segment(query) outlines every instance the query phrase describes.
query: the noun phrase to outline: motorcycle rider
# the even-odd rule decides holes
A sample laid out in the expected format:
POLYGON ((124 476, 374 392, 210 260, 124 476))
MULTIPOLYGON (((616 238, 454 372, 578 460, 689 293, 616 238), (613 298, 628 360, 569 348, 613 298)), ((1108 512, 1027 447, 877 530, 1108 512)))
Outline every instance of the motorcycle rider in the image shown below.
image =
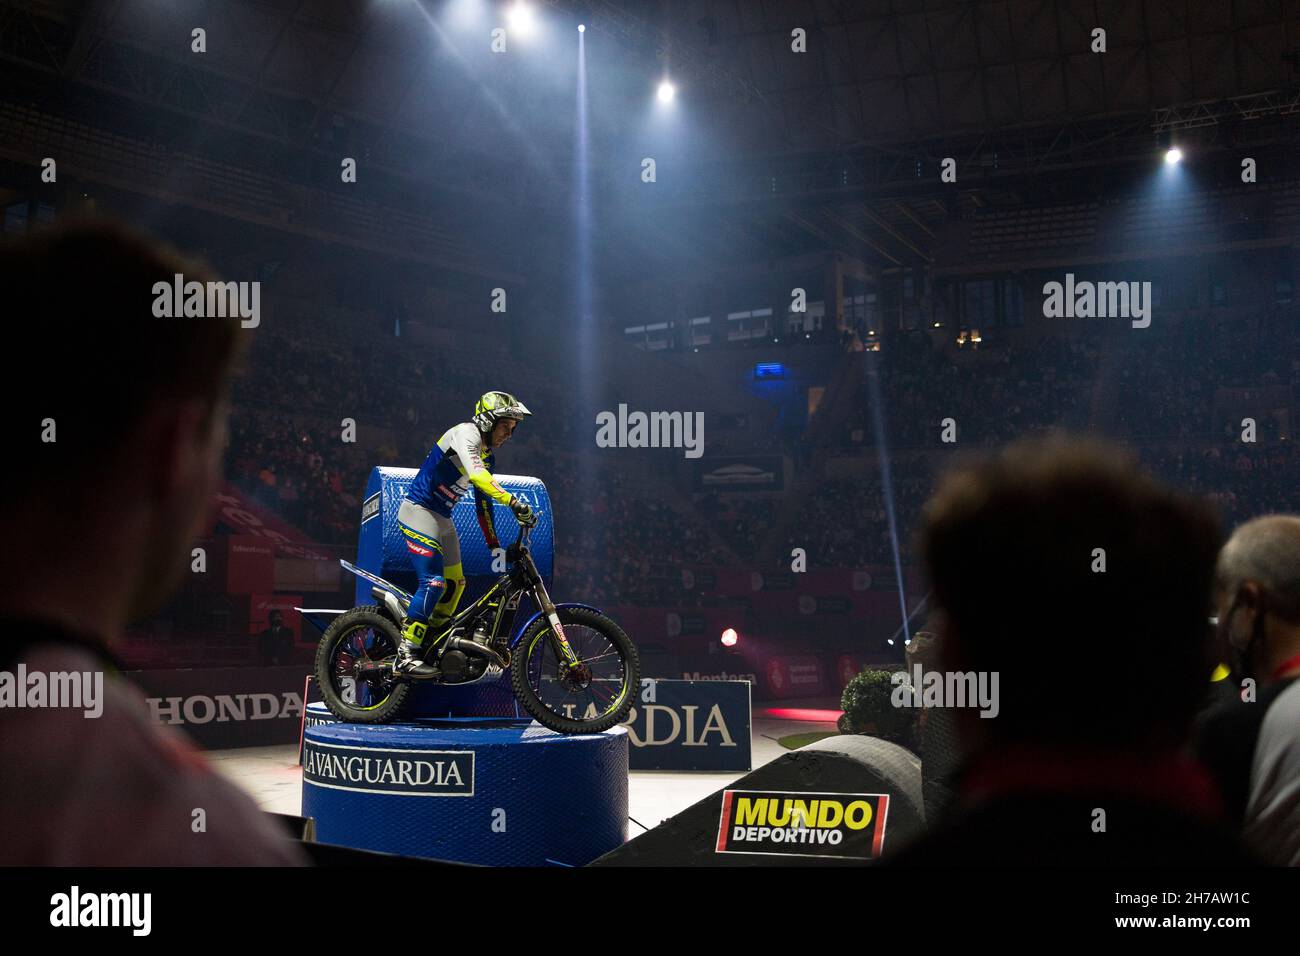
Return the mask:
POLYGON ((520 421, 532 414, 514 395, 501 391, 488 391, 478 400, 472 420, 458 424, 447 430, 430 451, 399 507, 398 522, 419 581, 402 626, 402 638, 393 667, 397 672, 416 677, 432 676, 434 668, 421 662, 420 652, 426 633, 431 627, 435 637, 452 617, 465 587, 458 536, 451 516, 454 505, 472 485, 475 493, 477 518, 490 550, 500 547, 493 520, 494 502, 509 506, 521 524, 531 525, 537 520, 528 504, 500 487, 493 478, 494 451, 510 438, 520 421))

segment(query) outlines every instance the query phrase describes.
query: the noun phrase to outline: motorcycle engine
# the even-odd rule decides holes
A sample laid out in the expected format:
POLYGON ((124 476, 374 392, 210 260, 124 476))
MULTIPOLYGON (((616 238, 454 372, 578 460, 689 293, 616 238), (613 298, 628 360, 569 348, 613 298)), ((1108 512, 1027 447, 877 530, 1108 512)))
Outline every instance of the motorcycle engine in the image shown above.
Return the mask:
POLYGON ((458 649, 454 649, 444 652, 440 659, 439 664, 442 674, 442 684, 454 684, 474 681, 483 676, 488 666, 487 659, 477 656, 471 657, 458 649))
MULTIPOLYGON (((476 681, 486 673, 490 665, 487 658, 477 655, 470 655, 458 649, 452 649, 441 653, 438 664, 442 673, 441 684, 456 684, 476 681)), ((467 628, 457 626, 447 637, 467 639, 467 628)), ((486 643, 486 633, 479 627, 474 634, 472 639, 481 643, 486 643), (484 639, 480 640, 480 633, 484 639)))
POLYGON ((466 679, 466 671, 469 663, 467 655, 458 649, 444 652, 441 656, 439 663, 442 674, 443 683, 459 683, 466 679))

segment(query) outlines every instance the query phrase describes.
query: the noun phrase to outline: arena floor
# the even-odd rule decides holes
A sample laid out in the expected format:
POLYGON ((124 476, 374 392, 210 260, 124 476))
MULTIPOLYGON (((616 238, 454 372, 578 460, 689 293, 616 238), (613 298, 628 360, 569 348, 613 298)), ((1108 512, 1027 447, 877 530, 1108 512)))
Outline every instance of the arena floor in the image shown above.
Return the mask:
MULTIPOLYGON (((298 815, 301 810, 301 769, 298 765, 296 744, 208 752, 218 770, 253 796, 263 810, 298 815)), ((743 776, 743 772, 713 773, 686 773, 655 771, 630 772, 629 815, 636 822, 629 825, 629 837, 642 832, 636 824, 650 828, 743 776)), ((756 712, 753 721, 752 748, 754 769, 762 766, 788 751, 778 743, 779 738, 790 734, 822 731, 835 733, 835 723, 811 720, 773 719, 756 712)))

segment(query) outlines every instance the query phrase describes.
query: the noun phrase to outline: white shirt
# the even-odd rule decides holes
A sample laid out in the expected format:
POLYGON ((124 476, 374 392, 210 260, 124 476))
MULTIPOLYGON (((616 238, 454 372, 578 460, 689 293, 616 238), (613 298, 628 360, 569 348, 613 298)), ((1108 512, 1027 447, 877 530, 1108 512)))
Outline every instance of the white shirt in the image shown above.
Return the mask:
POLYGON ((1300 866, 1300 680, 1296 680, 1276 698, 1268 709, 1261 725, 1251 766, 1250 789, 1243 830, 1245 839, 1264 859, 1277 865, 1300 866))

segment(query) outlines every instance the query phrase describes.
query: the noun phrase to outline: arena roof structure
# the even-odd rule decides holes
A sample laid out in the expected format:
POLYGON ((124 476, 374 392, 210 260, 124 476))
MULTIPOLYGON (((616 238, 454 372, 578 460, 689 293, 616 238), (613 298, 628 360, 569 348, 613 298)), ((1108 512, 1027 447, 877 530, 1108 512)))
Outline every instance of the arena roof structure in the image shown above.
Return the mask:
MULTIPOLYGON (((715 244, 743 256, 784 243, 791 252, 829 242, 850 244, 882 267, 926 263, 935 225, 957 214, 1079 193, 1081 181, 1144 161, 1173 135, 1204 153, 1249 144, 1260 150, 1292 148, 1300 128, 1300 4, 1292 0, 811 0, 662 0, 658 2, 536 0, 536 17, 551 28, 550 48, 517 46, 520 57, 491 59, 488 32, 503 20, 503 4, 480 0, 176 0, 0 0, 0 61, 36 88, 58 76, 69 90, 106 94, 250 142, 336 155, 341 144, 356 149, 386 175, 471 197, 489 198, 557 205, 571 195, 574 140, 573 65, 573 25, 587 25, 593 154, 609 158, 637 141, 632 119, 661 75, 671 76, 707 134, 682 147, 693 173, 663 186, 660 206, 717 210, 715 244), (955 158, 961 178, 945 188, 937 174, 944 157, 955 158), (468 41, 453 21, 467 10, 481 34, 468 41), (191 51, 191 30, 206 30, 206 53, 191 51)), ((594 184, 622 203, 608 168, 597 167, 594 184)))

